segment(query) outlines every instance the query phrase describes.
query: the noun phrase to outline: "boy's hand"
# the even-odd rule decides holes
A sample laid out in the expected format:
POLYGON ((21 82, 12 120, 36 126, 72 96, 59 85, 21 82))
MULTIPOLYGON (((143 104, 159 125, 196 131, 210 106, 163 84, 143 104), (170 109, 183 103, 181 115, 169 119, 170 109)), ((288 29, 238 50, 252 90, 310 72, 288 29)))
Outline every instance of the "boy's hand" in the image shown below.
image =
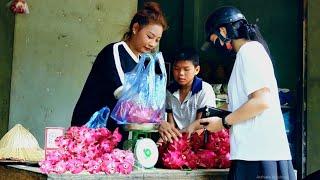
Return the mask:
POLYGON ((158 129, 162 139, 165 141, 169 141, 171 144, 173 141, 174 140, 178 140, 178 137, 182 137, 182 136, 178 129, 177 129, 172 125, 166 121, 163 121, 160 125, 159 129, 158 129))
POLYGON ((191 135, 194 131, 195 132, 196 129, 195 124, 196 123, 191 123, 189 126, 181 130, 181 132, 185 132, 188 133, 188 137, 189 139, 191 135))
POLYGON ((222 124, 222 119, 219 117, 208 117, 210 118, 206 118, 200 119, 200 123, 203 127, 204 128, 210 131, 211 132, 216 132, 222 130, 224 128, 222 124))

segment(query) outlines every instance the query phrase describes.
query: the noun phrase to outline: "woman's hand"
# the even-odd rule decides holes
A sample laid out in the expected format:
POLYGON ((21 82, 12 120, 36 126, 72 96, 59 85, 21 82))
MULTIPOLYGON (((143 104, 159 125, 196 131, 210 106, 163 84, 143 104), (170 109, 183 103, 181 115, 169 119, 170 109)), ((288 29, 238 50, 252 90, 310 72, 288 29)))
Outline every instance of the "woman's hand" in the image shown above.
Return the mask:
POLYGON ((178 140, 178 137, 182 137, 182 136, 178 129, 176 129, 173 125, 166 121, 162 121, 162 123, 160 125, 159 130, 158 128, 161 138, 165 141, 169 141, 171 144, 173 141, 174 140, 178 140))
POLYGON ((222 124, 222 119, 219 117, 210 117, 208 118, 204 118, 199 120, 201 125, 206 129, 210 131, 211 132, 216 132, 222 130, 224 128, 222 124))

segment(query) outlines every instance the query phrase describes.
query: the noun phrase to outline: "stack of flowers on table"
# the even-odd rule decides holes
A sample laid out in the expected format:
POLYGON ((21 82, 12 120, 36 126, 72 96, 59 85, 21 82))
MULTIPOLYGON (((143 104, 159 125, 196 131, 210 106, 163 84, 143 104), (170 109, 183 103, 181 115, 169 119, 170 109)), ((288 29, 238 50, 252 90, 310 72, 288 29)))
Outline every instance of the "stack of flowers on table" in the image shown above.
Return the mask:
POLYGON ((88 172, 92 174, 97 173, 101 173, 112 174, 117 173, 124 174, 128 174, 132 172, 134 163, 134 156, 132 152, 118 149, 116 147, 121 140, 122 137, 117 128, 113 133, 105 128, 100 128, 94 129, 84 126, 80 127, 70 127, 67 131, 64 136, 57 137, 55 141, 59 149, 47 152, 46 159, 40 162, 40 170, 45 174, 54 173, 61 174, 67 172, 75 174, 82 172, 88 172))
POLYGON ((204 140, 204 132, 194 132, 189 139, 187 133, 183 133, 183 135, 179 140, 172 143, 162 143, 159 147, 160 160, 162 164, 165 168, 174 169, 178 169, 191 168, 189 169, 204 168, 208 169, 211 168, 226 168, 230 167, 230 155, 229 132, 226 130, 222 130, 215 133, 209 133, 208 141, 205 145, 204 140))

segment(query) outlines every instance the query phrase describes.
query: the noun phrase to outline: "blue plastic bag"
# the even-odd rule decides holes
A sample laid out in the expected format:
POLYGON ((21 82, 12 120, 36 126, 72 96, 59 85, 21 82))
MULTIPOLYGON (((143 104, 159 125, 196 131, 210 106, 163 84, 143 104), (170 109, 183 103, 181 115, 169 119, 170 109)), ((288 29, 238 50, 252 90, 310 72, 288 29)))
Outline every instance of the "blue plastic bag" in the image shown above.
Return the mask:
POLYGON ((138 64, 136 66, 131 72, 125 74, 122 95, 118 101, 111 114, 111 117, 116 120, 118 124, 141 123, 160 123, 164 118, 164 109, 166 94, 166 88, 167 76, 165 68, 165 64, 161 52, 153 54, 146 53, 142 54, 138 64), (156 74, 156 65, 159 65, 160 69, 160 74, 156 74))
POLYGON ((86 126, 89 128, 105 128, 106 126, 107 121, 109 116, 110 110, 108 107, 103 107, 103 108, 98 111, 97 111, 92 115, 90 119, 85 125, 86 126))

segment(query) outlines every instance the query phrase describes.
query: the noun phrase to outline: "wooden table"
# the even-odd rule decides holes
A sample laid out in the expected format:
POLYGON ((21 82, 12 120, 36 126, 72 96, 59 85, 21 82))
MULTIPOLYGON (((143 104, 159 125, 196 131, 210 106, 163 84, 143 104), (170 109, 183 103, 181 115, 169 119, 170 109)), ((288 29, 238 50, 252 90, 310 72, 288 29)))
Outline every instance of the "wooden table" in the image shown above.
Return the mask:
POLYGON ((84 173, 76 174, 66 173, 61 175, 55 174, 42 174, 38 167, 34 167, 22 165, 0 165, 0 180, 15 179, 23 180, 26 179, 56 179, 54 180, 62 179, 60 180, 69 179, 87 179, 91 180, 110 179, 115 179, 119 180, 128 179, 135 179, 139 180, 144 179, 157 180, 155 179, 168 180, 172 179, 176 180, 199 179, 199 180, 206 179, 222 180, 227 179, 228 169, 201 169, 189 171, 187 170, 179 170, 157 169, 144 169, 134 170, 131 174, 127 175, 121 175, 117 174, 111 175, 107 175, 103 173, 99 174, 94 174, 84 173))

